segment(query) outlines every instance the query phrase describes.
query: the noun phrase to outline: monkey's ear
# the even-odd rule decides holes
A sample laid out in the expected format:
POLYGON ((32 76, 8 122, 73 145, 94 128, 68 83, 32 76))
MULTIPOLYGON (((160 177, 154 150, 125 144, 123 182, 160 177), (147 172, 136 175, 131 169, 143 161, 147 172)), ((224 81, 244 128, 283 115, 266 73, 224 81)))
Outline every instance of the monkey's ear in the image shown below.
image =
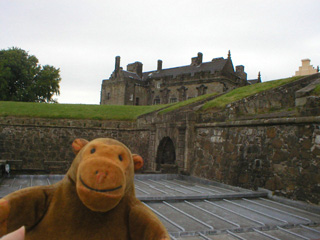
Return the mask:
POLYGON ((141 156, 140 156, 136 154, 132 154, 132 156, 134 163, 134 170, 135 172, 142 168, 144 164, 144 161, 141 156))
POLYGON ((72 144, 72 149, 75 154, 77 154, 88 142, 87 140, 83 139, 75 139, 72 144))

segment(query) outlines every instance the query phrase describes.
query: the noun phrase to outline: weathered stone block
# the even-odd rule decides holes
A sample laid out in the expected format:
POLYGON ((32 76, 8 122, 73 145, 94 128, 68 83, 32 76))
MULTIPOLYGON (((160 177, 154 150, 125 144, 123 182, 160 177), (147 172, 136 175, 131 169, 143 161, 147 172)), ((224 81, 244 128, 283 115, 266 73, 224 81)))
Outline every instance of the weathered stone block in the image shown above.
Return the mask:
POLYGON ((280 177, 276 175, 275 176, 271 178, 268 180, 267 181, 265 185, 266 188, 272 191, 279 190, 283 189, 284 185, 283 186, 282 181, 280 177))
POLYGON ((301 144, 301 146, 303 149, 310 150, 312 146, 312 144, 311 139, 304 139, 301 144))
POLYGON ((283 145, 283 144, 282 140, 278 139, 274 139, 271 143, 273 147, 277 149, 281 149, 283 145))
POLYGON ((312 153, 313 154, 317 156, 320 156, 320 146, 315 146, 311 149, 312 153))
POLYGON ((273 164, 273 168, 275 173, 280 174, 286 173, 285 172, 287 168, 287 167, 282 164, 273 164))
POLYGON ((210 139, 212 143, 219 143, 223 142, 223 138, 219 136, 212 136, 210 139))
POLYGON ((249 178, 250 178, 248 174, 249 173, 243 173, 245 174, 241 174, 238 180, 238 183, 241 184, 247 184, 249 182, 249 178))
POLYGON ((224 144, 224 151, 230 153, 234 151, 235 147, 233 143, 227 142, 224 144))
POLYGON ((268 138, 274 138, 275 137, 277 133, 276 128, 272 127, 267 129, 266 134, 268 138))

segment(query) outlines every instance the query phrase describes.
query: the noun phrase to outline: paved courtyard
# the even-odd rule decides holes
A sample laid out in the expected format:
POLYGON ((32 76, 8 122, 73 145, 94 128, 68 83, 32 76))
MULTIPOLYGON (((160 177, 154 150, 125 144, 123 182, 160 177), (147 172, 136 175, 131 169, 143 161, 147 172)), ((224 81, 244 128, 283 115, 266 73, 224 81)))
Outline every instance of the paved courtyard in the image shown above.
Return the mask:
MULTIPOLYGON (((320 207, 312 206, 304 204, 298 205, 289 201, 277 201, 270 199, 266 191, 252 191, 197 178, 178 175, 136 175, 135 184, 137 197, 145 203, 149 208, 155 212, 167 228, 173 240, 213 239, 229 240, 238 239, 255 239, 259 240, 270 239, 320 239, 320 207)), ((12 176, 3 180, 0 186, 0 198, 13 191, 30 186, 46 185, 55 183, 62 179, 64 175, 24 175, 20 176, 12 176)))

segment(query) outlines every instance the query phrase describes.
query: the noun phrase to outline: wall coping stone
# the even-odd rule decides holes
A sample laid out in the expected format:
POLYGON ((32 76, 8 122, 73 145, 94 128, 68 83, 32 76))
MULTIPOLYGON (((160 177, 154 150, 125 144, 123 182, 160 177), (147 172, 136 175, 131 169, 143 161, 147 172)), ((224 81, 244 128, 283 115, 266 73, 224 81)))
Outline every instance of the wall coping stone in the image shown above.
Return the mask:
POLYGON ((299 98, 310 95, 311 92, 315 89, 318 84, 320 84, 320 78, 319 78, 315 80, 305 87, 297 91, 296 90, 295 97, 298 98, 299 98))
POLYGON ((316 123, 320 123, 320 116, 310 116, 308 117, 303 117, 283 118, 263 119, 255 120, 235 121, 225 122, 205 123, 195 124, 195 128, 219 127, 228 127, 249 126, 270 125, 295 124, 303 124, 316 123))
POLYGON ((89 129, 87 130, 94 129, 110 130, 125 131, 149 131, 148 127, 143 127, 137 128, 136 122, 116 121, 99 120, 73 119, 57 119, 35 118, 27 117, 23 118, 13 117, 0 117, 0 126, 14 126, 33 127, 56 128, 79 129, 89 129))

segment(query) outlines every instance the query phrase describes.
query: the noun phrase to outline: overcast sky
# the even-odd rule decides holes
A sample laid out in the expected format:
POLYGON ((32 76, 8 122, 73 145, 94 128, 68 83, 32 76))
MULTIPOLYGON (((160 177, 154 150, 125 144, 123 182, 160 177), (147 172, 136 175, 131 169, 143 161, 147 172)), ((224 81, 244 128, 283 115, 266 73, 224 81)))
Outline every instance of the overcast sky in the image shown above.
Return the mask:
POLYGON ((42 65, 48 64, 60 69, 62 80, 60 84, 61 93, 57 100, 61 103, 99 104, 101 81, 108 78, 114 69, 115 56, 121 55, 121 65, 125 70, 128 63, 139 61, 143 63, 143 71, 155 70, 159 59, 163 60, 163 69, 190 64, 192 58, 202 51, 204 63, 216 57, 226 57, 230 49, 234 66, 244 64, 249 79, 257 78, 258 71, 261 71, 262 81, 272 80, 292 76, 301 64, 301 59, 309 58, 314 67, 320 64, 320 0, 185 0, 54 0, 0 0, 0 49, 7 49, 14 46, 21 48, 36 56, 42 65))

